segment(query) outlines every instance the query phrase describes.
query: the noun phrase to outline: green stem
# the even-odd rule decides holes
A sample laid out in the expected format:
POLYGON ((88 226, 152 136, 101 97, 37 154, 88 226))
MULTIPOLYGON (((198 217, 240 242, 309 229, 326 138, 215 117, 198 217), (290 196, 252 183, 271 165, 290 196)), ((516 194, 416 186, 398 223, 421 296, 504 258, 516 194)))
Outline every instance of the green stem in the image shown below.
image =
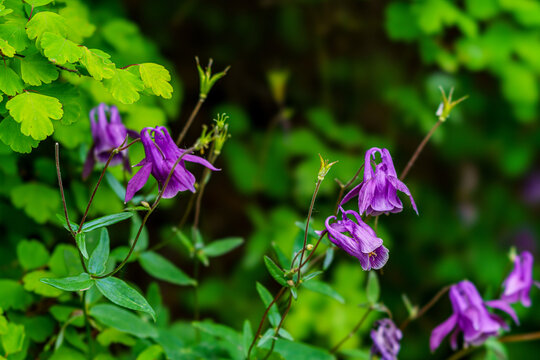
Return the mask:
POLYGON ((266 355, 263 360, 267 360, 273 352, 275 345, 275 341, 280 329, 282 328, 284 321, 290 310, 292 305, 292 295, 289 295, 289 298, 287 306, 284 312, 278 325, 275 330, 273 339, 272 340, 272 344, 270 349, 266 355))
POLYGON ((88 311, 86 303, 87 291, 83 292, 82 300, 82 304, 85 322, 86 333, 88 341, 88 360, 92 360, 93 356, 93 343, 91 333, 91 329, 89 320, 88 311))
POLYGON ((418 146, 400 176, 400 180, 403 180, 407 175, 410 170, 414 164, 417 158, 429 140, 436 130, 443 122, 444 121, 439 120, 430 130, 418 146))
POLYGON ((200 109, 205 100, 205 98, 203 97, 199 97, 199 99, 196 105, 192 111, 187 121, 177 139, 176 142, 177 145, 181 145, 180 144, 186 135, 189 129, 200 109))
POLYGON ((428 303, 421 308, 415 316, 407 318, 400 326, 401 331, 403 331, 407 327, 410 322, 419 318, 424 315, 427 311, 433 307, 442 296, 448 292, 451 286, 449 285, 444 287, 443 287, 428 303))
POLYGON ((330 350, 330 353, 333 354, 347 341, 356 334, 356 333, 367 318, 368 316, 371 312, 373 310, 370 306, 366 311, 362 317, 352 330, 338 343, 330 350))

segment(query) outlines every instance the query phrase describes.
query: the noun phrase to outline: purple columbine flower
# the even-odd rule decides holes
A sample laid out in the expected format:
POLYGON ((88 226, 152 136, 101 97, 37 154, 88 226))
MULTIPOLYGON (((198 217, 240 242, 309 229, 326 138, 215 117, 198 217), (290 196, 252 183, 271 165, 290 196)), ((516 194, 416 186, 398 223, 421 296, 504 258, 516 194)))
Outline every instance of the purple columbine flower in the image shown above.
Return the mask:
POLYGON ((336 245, 351 255, 357 257, 361 264, 363 270, 378 269, 382 268, 386 263, 389 257, 387 248, 383 246, 383 240, 377 237, 373 229, 363 222, 359 214, 352 210, 345 211, 341 209, 343 218, 331 224, 330 221, 337 218, 335 216, 331 216, 326 219, 326 229, 329 239, 336 245), (356 222, 348 218, 347 215, 353 215, 356 220, 356 222))
POLYGON ((392 160, 390 153, 387 149, 372 148, 365 153, 364 178, 362 182, 354 188, 346 195, 341 203, 343 205, 355 196, 358 196, 359 212, 361 214, 376 216, 381 214, 396 213, 403 211, 403 205, 397 194, 398 190, 409 196, 414 210, 418 214, 417 208, 410 192, 406 185, 398 179, 392 160), (371 164, 371 158, 375 159, 377 151, 381 156, 381 162, 375 165, 374 171, 371 164))
MULTIPOLYGON (((127 135, 138 137, 138 134, 133 135, 133 131, 128 131, 122 122, 120 115, 116 106, 109 107, 102 102, 100 105, 92 109, 89 114, 91 125, 91 131, 93 139, 93 144, 87 155, 83 170, 83 178, 86 179, 93 170, 96 160, 102 163, 106 163, 110 155, 111 151, 121 145, 125 140, 127 135)), ((127 149, 115 155, 112 159, 109 165, 113 166, 118 164, 123 163, 125 170, 131 173, 127 149)))
POLYGON ((453 331, 450 339, 451 345, 454 350, 457 348, 457 339, 459 332, 463 332, 465 346, 472 345, 478 346, 482 344, 487 338, 498 334, 500 330, 509 328, 505 321, 499 316, 489 312, 486 306, 504 311, 512 317, 517 324, 518 322, 516 314, 507 302, 500 300, 495 300, 484 302, 474 285, 470 282, 466 280, 454 285, 450 288, 449 295, 454 313, 448 319, 433 330, 430 339, 430 347, 432 352, 436 350, 446 335, 453 331))
POLYGON ((516 256, 514 262, 514 268, 503 283, 504 291, 500 299, 510 303, 521 302, 523 306, 528 307, 531 305, 530 295, 530 291, 533 284, 540 287, 539 282, 534 282, 532 277, 534 257, 529 251, 523 251, 520 255, 516 256))
MULTIPOLYGON (((169 174, 178 158, 184 153, 184 150, 179 149, 173 140, 165 127, 159 126, 155 128, 144 128, 141 132, 140 136, 145 150, 145 157, 137 166, 143 166, 132 178, 127 185, 125 203, 133 198, 134 194, 144 186, 148 180, 150 173, 157 180, 160 190, 164 185, 169 174)), ((186 170, 185 161, 198 163, 214 171, 219 170, 206 160, 200 157, 189 154, 185 154, 177 165, 163 194, 163 198, 172 198, 180 191, 184 191, 188 190, 195 192, 194 184, 196 180, 193 174, 186 170)))
POLYGON ((381 356, 381 360, 396 360, 400 349, 400 341, 402 338, 402 332, 394 323, 391 319, 385 318, 375 322, 374 329, 372 329, 370 334, 373 344, 371 351, 372 355, 376 355, 381 356))

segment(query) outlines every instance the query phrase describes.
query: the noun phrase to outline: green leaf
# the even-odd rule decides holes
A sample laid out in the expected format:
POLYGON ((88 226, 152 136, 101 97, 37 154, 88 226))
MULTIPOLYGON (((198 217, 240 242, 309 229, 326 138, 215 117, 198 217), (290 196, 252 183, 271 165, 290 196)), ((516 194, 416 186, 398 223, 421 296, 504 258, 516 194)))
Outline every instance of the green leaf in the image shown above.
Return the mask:
POLYGON ((156 344, 148 347, 137 356, 136 360, 152 360, 159 359, 161 354, 163 353, 163 348, 159 345, 156 344))
POLYGON ((15 48, 9 44, 6 40, 0 38, 0 50, 2 54, 8 57, 13 57, 16 52, 15 48))
MULTIPOLYGON (((308 345, 283 339, 277 339, 274 348, 274 352, 280 354, 284 359, 305 360, 335 360, 335 357, 327 352, 325 350, 308 345)), ((271 346, 271 342, 266 342, 262 347, 268 350, 271 346)))
POLYGON ((194 322, 193 326, 199 329, 204 332, 216 337, 226 340, 229 344, 233 345, 237 349, 243 347, 243 338, 236 331, 229 327, 220 324, 216 324, 209 322, 194 322))
POLYGON ((54 33, 48 32, 44 32, 41 38, 40 44, 44 51, 44 55, 51 61, 58 64, 73 63, 79 60, 83 54, 82 48, 72 41, 54 33))
POLYGON ((140 97, 139 92, 144 90, 144 84, 139 77, 135 75, 128 70, 120 69, 116 69, 114 76, 112 78, 104 80, 104 84, 115 99, 125 104, 131 104, 137 101, 140 97))
POLYGON ((287 287, 289 286, 286 279, 285 278, 284 273, 274 262, 274 261, 267 256, 264 256, 264 263, 272 277, 281 285, 287 287))
POLYGON ((25 291, 23 285, 18 282, 14 280, 8 279, 0 279, 0 307, 4 310, 8 310, 12 309, 19 310, 24 310, 31 304, 33 300, 31 294, 25 291))
POLYGON ((142 295, 122 280, 114 277, 109 277, 102 279, 97 279, 96 284, 100 292, 108 299, 112 302, 118 305, 131 309, 146 312, 150 314, 155 320, 155 312, 142 295))
POLYGON ((1 340, 4 352, 7 354, 13 354, 19 352, 23 349, 23 346, 25 338, 25 330, 23 325, 19 325, 14 323, 8 323, 8 329, 7 333, 1 336, 1 340))
POLYGON ((23 135, 20 130, 21 125, 14 120, 11 116, 6 116, 0 123, 0 140, 10 147, 13 151, 21 153, 30 153, 34 147, 35 148, 39 145, 40 141, 32 139, 31 137, 23 135))
POLYGON ((323 270, 327 270, 331 264, 333 260, 334 256, 334 249, 335 248, 331 247, 327 249, 324 260, 323 265, 323 270))
POLYGON ((239 246, 243 244, 244 240, 238 237, 233 237, 231 238, 227 238, 215 241, 207 245, 203 248, 203 252, 210 257, 215 257, 220 256, 229 252, 233 250, 239 246))
POLYGON ((86 246, 86 236, 84 232, 81 232, 76 234, 75 238, 77 246, 85 259, 88 259, 88 254, 86 246))
POLYGON ((48 261, 50 256, 48 251, 45 246, 41 243, 35 240, 21 240, 17 245, 17 257, 23 269, 27 270, 31 270, 46 265, 48 261))
POLYGON ((306 282, 302 284, 302 286, 309 290, 323 294, 328 296, 343 304, 344 302, 345 304, 345 299, 338 293, 329 285, 326 283, 319 281, 315 280, 311 280, 313 281, 306 282))
POLYGON ((505 360, 509 359, 507 350, 504 344, 498 341, 495 337, 491 337, 485 342, 484 346, 486 347, 486 353, 485 360, 505 360))
POLYGON ((136 344, 136 340, 132 337, 126 333, 121 331, 114 328, 107 328, 98 335, 97 339, 100 345, 107 347, 114 343, 121 344, 132 347, 136 344))
POLYGON ((108 171, 105 174, 105 178, 110 187, 122 202, 123 201, 125 200, 126 188, 119 182, 113 174, 108 171))
POLYGON ((110 248, 110 241, 108 232, 106 228, 102 228, 99 241, 90 258, 88 264, 88 269, 90 273, 98 275, 102 273, 106 270, 106 264, 109 256, 110 248))
POLYGON ((53 217, 60 204, 60 202, 57 190, 53 190, 47 186, 40 183, 27 183, 17 186, 11 190, 11 199, 14 206, 20 209, 24 209, 26 214, 40 224, 44 223, 49 219, 53 217))
POLYGON ((153 252, 145 252, 140 255, 139 260, 140 264, 148 273, 156 278, 178 285, 197 285, 196 281, 192 279, 179 269, 175 265, 165 258, 158 254, 153 252))
POLYGON ((372 304, 374 304, 378 302, 380 295, 380 287, 377 275, 374 271, 370 271, 368 275, 368 278, 366 288, 366 294, 368 301, 372 304))
POLYGON ((46 5, 52 2, 54 0, 25 0, 26 3, 33 7, 37 7, 46 5))
POLYGON ((152 63, 144 63, 139 65, 139 69, 141 77, 143 82, 146 87, 151 88, 155 95, 160 96, 169 100, 172 96, 173 89, 170 83, 171 77, 168 70, 161 65, 156 64, 152 63))
POLYGON ((5 23, 0 24, 0 37, 8 42, 12 46, 14 47, 17 52, 21 52, 28 47, 30 43, 25 28, 26 23, 26 19, 22 18, 15 18, 12 20, 10 20, 5 23))
POLYGON ((21 69, 21 77, 24 82, 34 86, 39 86, 43 83, 50 83, 58 78, 59 72, 57 68, 38 53, 27 54, 24 59, 20 59, 21 69))
POLYGON ((11 67, 4 65, 0 66, 0 90, 1 90, 8 95, 13 96, 23 91, 23 83, 20 78, 11 67))
POLYGON ((21 123, 21 131, 24 135, 29 136, 36 140, 43 140, 53 133, 53 127, 51 119, 60 120, 63 114, 62 106, 58 99, 51 97, 35 93, 25 92, 14 97, 6 103, 6 107, 9 111, 11 116, 18 122, 21 123))
POLYGON ((323 273, 323 271, 316 271, 314 272, 309 274, 303 277, 302 280, 303 281, 305 282, 310 280, 323 273))
POLYGON ((41 39, 44 33, 48 32, 64 37, 68 36, 69 29, 65 18, 53 12, 47 11, 41 11, 31 17, 26 26, 26 32, 29 38, 33 40, 37 38, 37 42, 41 44, 41 39))
POLYGON ((105 325, 125 332, 141 338, 156 337, 157 333, 154 327, 150 324, 145 322, 140 318, 134 314, 119 307, 111 304, 97 304, 90 309, 89 313, 94 318, 105 325))
MULTIPOLYGON (((261 284, 257 282, 256 285, 257 290, 266 308, 273 301, 273 297, 269 291, 261 284)), ((268 316, 270 322, 273 326, 277 326, 281 320, 281 316, 279 312, 276 304, 274 303, 270 308, 268 316)))
POLYGON ((61 278, 42 278, 41 282, 54 287, 61 290, 68 291, 80 291, 87 290, 94 285, 94 281, 89 274, 85 273, 81 273, 80 275, 76 276, 61 278))
MULTIPOLYGON (((140 234, 136 245, 133 252, 138 253, 145 251, 148 247, 148 231, 146 227, 143 227, 140 234)), ((130 246, 132 245, 142 224, 141 218, 135 213, 132 218, 132 222, 130 232, 130 246)))
POLYGON ((98 49, 90 49, 83 47, 80 63, 86 67, 90 75, 95 79, 99 81, 113 77, 115 74, 115 65, 110 60, 110 55, 98 49))
POLYGON ((53 275, 51 272, 43 270, 36 270, 25 275, 22 280, 23 280, 25 290, 30 291, 42 296, 47 297, 57 297, 61 295, 62 291, 49 286, 39 280, 45 277, 49 277, 53 275))
POLYGON ((253 334, 251 325, 250 321, 246 319, 244 322, 243 331, 243 341, 244 355, 247 359, 249 348, 253 340, 253 334))
POLYGON ((135 214, 131 212, 124 212, 120 213, 109 215, 93 220, 83 224, 82 231, 88 232, 117 223, 132 217, 135 214))

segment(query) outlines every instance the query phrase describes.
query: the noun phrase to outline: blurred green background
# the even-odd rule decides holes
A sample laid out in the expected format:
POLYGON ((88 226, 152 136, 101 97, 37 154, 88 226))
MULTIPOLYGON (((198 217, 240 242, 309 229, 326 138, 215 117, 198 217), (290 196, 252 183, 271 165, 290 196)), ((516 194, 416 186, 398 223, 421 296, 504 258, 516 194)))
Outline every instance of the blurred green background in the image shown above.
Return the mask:
MULTIPOLYGON (((183 146, 187 147, 198 137, 200 126, 224 111, 230 116, 230 138, 217 165, 223 170, 213 175, 203 199, 201 227, 207 240, 236 235, 245 237, 247 244, 201 270, 199 296, 202 315, 240 330, 245 317, 256 326, 264 309, 256 294, 255 281, 261 282, 274 292, 279 288, 267 275, 261 258, 276 244, 288 255, 296 238, 302 235, 295 222, 305 220, 319 165, 318 153, 333 161, 340 160, 324 181, 314 212, 314 228, 321 229, 325 218, 332 213, 339 188, 333 179, 348 180, 363 162, 363 153, 372 146, 389 148, 398 172, 402 170, 419 142, 436 121, 435 112, 440 101, 439 87, 454 87, 456 97, 469 95, 430 141, 406 180, 421 214, 416 217, 406 198, 404 212, 379 219, 378 232, 390 250, 390 258, 380 275, 383 300, 399 323, 407 316, 401 294, 406 294, 414 304, 424 305, 441 287, 465 279, 473 281, 486 298, 498 297, 501 282, 512 267, 507 255, 511 246, 538 254, 538 217, 540 205, 539 126, 540 2, 525 0, 408 1, 318 0, 287 1, 152 0, 89 3, 96 19, 109 19, 111 14, 123 15, 138 26, 139 41, 122 23, 112 28, 109 43, 114 49, 114 37, 128 36, 129 47, 121 49, 127 65, 141 58, 164 57, 177 76, 174 101, 126 110, 128 126, 135 128, 166 122, 177 135, 197 100, 198 82, 194 58, 213 59, 216 72, 231 64, 230 73, 213 88, 183 146)), ((343 296, 346 304, 303 289, 284 326, 297 339, 329 349, 352 329, 364 311, 356 305, 366 301, 364 290, 366 274, 355 259, 340 251, 324 278, 343 296)), ((19 183, 38 180, 56 192, 52 156, 53 142, 49 139, 30 155, 7 158, 2 166, 1 215, 0 233, 5 234, 0 257, 4 274, 10 274, 16 244, 22 238, 37 238, 51 245, 68 240, 58 226, 35 224, 36 217, 19 210, 13 218, 10 192, 19 183)), ((432 329, 450 315, 450 302, 445 298, 421 319, 411 324, 404 334, 400 359, 429 358, 428 338, 432 329)), ((62 155, 79 165, 64 170, 74 214, 82 212, 91 183, 80 182, 81 158, 89 143, 88 124, 83 111, 79 141, 62 155)), ((151 245, 171 236, 171 225, 178 223, 189 196, 181 197, 175 202, 168 200, 148 224, 151 245)), ((164 300, 174 320, 190 321, 192 316, 193 293, 188 289, 160 283, 164 300)), ((539 291, 532 289, 532 308, 517 306, 522 326, 511 325, 516 334, 540 328, 539 291)), ((122 210, 122 203, 104 187, 93 208, 93 216, 122 210)), ((193 273, 192 264, 176 243, 162 253, 187 272, 193 273)), ((368 350, 371 320, 342 348, 368 350)), ((511 359, 533 359, 534 342, 507 345, 511 359)), ((123 274, 145 289, 151 279, 134 263, 123 274)), ((60 204, 54 191, 43 211, 51 213, 40 222, 52 222, 60 204)), ((451 353, 446 341, 432 357, 442 359, 451 353)), ((116 245, 123 244, 122 229, 117 230, 116 245)))

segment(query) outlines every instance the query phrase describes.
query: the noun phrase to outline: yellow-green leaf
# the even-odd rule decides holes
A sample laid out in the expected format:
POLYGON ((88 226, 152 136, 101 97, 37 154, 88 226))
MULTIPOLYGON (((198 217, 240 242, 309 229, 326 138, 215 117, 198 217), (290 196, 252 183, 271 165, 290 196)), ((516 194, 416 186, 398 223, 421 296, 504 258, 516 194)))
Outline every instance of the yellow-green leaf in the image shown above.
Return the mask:
POLYGON ((39 86, 43 83, 50 83, 58 78, 59 74, 58 69, 39 54, 38 53, 28 54, 25 58, 20 59, 21 67, 21 77, 24 82, 34 86, 39 86))
POLYGON ((21 153, 30 153, 34 147, 35 148, 39 145, 39 141, 35 140, 28 136, 22 135, 20 128, 20 124, 15 121, 11 116, 8 116, 0 122, 0 140, 10 147, 14 151, 21 153))
POLYGON ((43 140, 53 133, 53 127, 51 119, 58 120, 62 118, 63 112, 61 104, 56 98, 35 93, 26 92, 14 97, 6 103, 6 108, 9 110, 10 114, 17 122, 21 123, 21 132, 25 135, 30 136, 36 140, 43 140))
POLYGON ((4 55, 8 57, 13 57, 16 51, 14 47, 9 44, 6 40, 0 38, 0 50, 2 53, 4 55))
POLYGON ((168 99, 172 97, 173 88, 169 82, 171 78, 169 71, 161 65, 156 64, 152 63, 144 63, 139 65, 139 69, 141 77, 146 87, 151 88, 155 95, 168 99))
POLYGON ((10 96, 13 96, 23 91, 23 84, 19 76, 15 72, 14 70, 4 64, 0 64, 0 90, 10 96))
POLYGON ((137 101, 140 97, 139 92, 144 90, 144 84, 139 77, 128 70, 120 69, 116 69, 115 73, 113 77, 103 82, 105 86, 116 99, 125 104, 131 104, 137 101))
POLYGON ((10 193, 12 202, 16 208, 23 209, 28 216, 32 218, 38 223, 43 224, 49 219, 54 217, 60 205, 58 191, 40 183, 26 183, 13 188, 10 193))
POLYGON ((85 66, 92 77, 99 81, 113 77, 115 74, 115 66, 109 59, 110 55, 98 49, 89 49, 84 47, 82 51, 82 56, 80 60, 81 64, 85 66))
POLYGON ((26 23, 26 19, 17 17, 15 17, 4 23, 0 25, 0 37, 6 40, 10 45, 14 47, 17 52, 20 52, 27 48, 30 43, 25 28, 26 23))
POLYGON ((82 48, 70 40, 66 39, 66 38, 51 32, 44 32, 41 38, 40 44, 44 51, 44 55, 52 62, 60 64, 65 64, 66 62, 73 63, 79 60, 83 53, 82 48))
POLYGON ((53 12, 48 11, 44 11, 36 14, 29 20, 26 26, 26 32, 29 38, 33 40, 37 38, 37 42, 40 43, 41 42, 41 38, 44 33, 49 32, 65 37, 68 35, 69 29, 65 18, 53 12))

